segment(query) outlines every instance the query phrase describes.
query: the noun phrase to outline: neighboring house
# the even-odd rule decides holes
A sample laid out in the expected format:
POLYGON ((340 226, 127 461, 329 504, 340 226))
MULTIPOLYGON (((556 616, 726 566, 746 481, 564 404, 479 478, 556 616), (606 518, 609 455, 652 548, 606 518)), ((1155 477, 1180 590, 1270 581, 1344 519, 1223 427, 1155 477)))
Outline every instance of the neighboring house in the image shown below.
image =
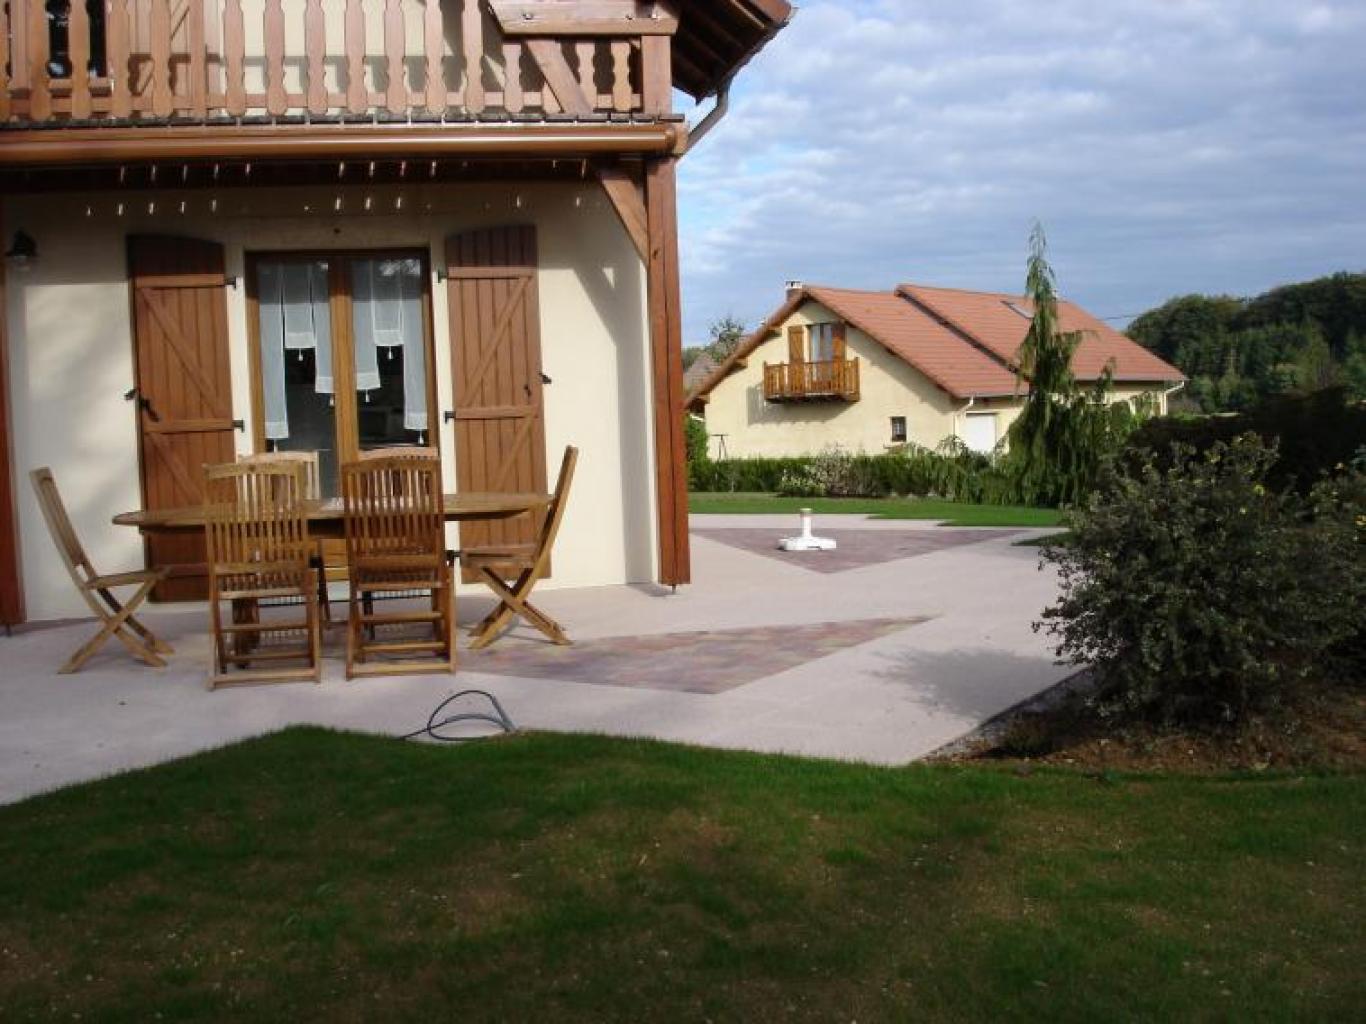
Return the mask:
MULTIPOLYGON (((204 465, 270 449, 319 449, 329 490, 339 464, 367 448, 406 443, 438 446, 449 490, 546 491, 565 444, 583 452, 555 558, 554 586, 689 580, 675 172, 696 134, 673 108, 673 90, 723 103, 731 79, 791 16, 784 0, 347 0, 329 4, 132 0, 66 5, 17 0, 0 8, 0 249, 9 250, 0 299, 0 624, 81 613, 26 480, 30 469, 50 465, 96 565, 170 565, 161 598, 196 597, 205 587, 201 537, 143 539, 109 520, 123 510, 199 504, 204 465)), ((503 524, 501 541, 529 536, 530 524, 503 524)))
POLYGON ((702 351, 685 371, 684 376, 684 386, 685 394, 692 394, 716 369, 718 364, 714 357, 708 351, 702 351))
MULTIPOLYGON (((689 395, 689 409, 704 416, 710 434, 725 435, 730 456, 791 456, 815 453, 829 446, 871 453, 908 443, 932 447, 955 435, 975 451, 992 452, 1023 406, 1014 359, 1030 325, 1031 311, 1025 299, 1010 295, 904 285, 885 293, 793 284, 783 305, 689 395)), ((1113 400, 1132 400, 1147 393, 1164 412, 1167 395, 1185 380, 1180 371, 1070 302, 1059 302, 1061 329, 1083 333, 1072 364, 1079 381, 1092 384, 1109 366, 1114 378, 1113 400)))

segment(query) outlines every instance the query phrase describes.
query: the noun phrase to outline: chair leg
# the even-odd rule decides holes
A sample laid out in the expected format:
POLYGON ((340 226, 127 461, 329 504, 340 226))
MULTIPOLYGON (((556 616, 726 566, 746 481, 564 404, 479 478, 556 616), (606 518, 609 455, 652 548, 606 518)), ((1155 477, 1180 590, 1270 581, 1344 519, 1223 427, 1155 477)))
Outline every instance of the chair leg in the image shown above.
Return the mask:
POLYGON ((457 670, 457 601, 453 577, 448 572, 441 597, 443 638, 446 645, 448 669, 454 674, 457 670))
MULTIPOLYGON (((308 628, 310 659, 313 670, 313 679, 315 684, 320 684, 322 680, 321 625, 321 613, 316 592, 307 601, 306 616, 308 628)), ((321 586, 325 587, 325 573, 319 570, 319 579, 324 581, 321 586)))
MULTIPOLYGON (((146 627, 133 615, 129 615, 126 624, 141 637, 146 644, 159 654, 174 654, 174 648, 162 640, 146 627)), ((99 589, 97 592, 114 613, 122 611, 124 606, 109 589, 99 589)))
POLYGON ((166 663, 153 649, 144 645, 123 629, 128 619, 151 591, 158 581, 150 580, 143 584, 128 602, 113 616, 102 610, 98 602, 85 595, 88 603, 102 621, 102 627, 97 634, 76 650, 59 671, 60 674, 70 674, 77 671, 113 636, 133 655, 153 667, 164 667, 166 663))
POLYGON ((489 569, 481 569, 484 581, 493 591, 501 604, 476 627, 476 634, 470 648, 478 650, 488 646, 514 615, 520 616, 539 630, 557 645, 569 645, 571 642, 559 624, 529 603, 526 596, 531 592, 540 577, 539 572, 529 569, 522 572, 513 586, 509 587, 489 569))
POLYGON ((348 603, 348 617, 346 627, 346 676, 348 680, 354 678, 354 670, 356 662, 361 609, 354 583, 349 586, 348 603))
POLYGON ((211 579, 210 584, 209 604, 211 628, 211 637, 210 670, 206 679, 206 688, 211 691, 215 689, 215 680, 227 674, 226 639, 222 632, 222 618, 221 603, 213 589, 217 586, 211 579))

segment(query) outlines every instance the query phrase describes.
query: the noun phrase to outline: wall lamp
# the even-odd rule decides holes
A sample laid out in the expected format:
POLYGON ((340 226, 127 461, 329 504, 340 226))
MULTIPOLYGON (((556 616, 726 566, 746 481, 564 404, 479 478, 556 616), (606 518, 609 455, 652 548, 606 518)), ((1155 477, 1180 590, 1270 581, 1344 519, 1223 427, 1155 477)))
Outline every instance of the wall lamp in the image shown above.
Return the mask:
POLYGON ((10 247, 4 254, 5 261, 17 270, 26 270, 36 262, 38 257, 37 245, 34 239, 21 229, 14 234, 10 247))

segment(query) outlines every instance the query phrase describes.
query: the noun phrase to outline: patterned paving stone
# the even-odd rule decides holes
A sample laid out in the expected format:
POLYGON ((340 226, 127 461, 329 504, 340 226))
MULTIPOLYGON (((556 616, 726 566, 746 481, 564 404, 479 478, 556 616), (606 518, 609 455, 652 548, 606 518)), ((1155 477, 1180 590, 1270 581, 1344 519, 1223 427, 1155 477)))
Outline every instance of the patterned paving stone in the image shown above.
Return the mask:
POLYGON ((938 551, 1018 534, 1020 530, 975 528, 967 529, 941 528, 898 531, 886 530, 830 530, 817 527, 815 535, 836 540, 837 550, 824 552, 787 552, 778 548, 778 541, 796 531, 770 528, 705 528, 692 530, 693 534, 753 553, 762 555, 815 572, 837 573, 874 564, 920 556, 938 551))
POLYGON ((461 668, 477 672, 523 677, 557 679, 614 686, 711 694, 719 694, 797 666, 925 622, 923 617, 860 620, 809 625, 706 631, 584 641, 567 648, 539 641, 507 636, 484 651, 461 652, 461 668))

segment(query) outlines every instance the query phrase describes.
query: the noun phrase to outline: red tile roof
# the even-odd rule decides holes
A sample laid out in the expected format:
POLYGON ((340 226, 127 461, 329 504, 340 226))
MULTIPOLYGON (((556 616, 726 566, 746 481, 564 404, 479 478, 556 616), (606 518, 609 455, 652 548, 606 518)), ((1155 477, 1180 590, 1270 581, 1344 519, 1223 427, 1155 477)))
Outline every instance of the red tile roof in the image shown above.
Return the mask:
POLYGON ((707 379, 715 370, 718 364, 710 352, 701 352, 685 371, 684 376, 684 386, 685 394, 693 391, 707 379))
POLYGON ((1014 394, 1017 382, 1013 371, 983 352, 964 342, 959 336, 930 317, 918 314, 904 298, 892 292, 873 292, 810 286, 805 289, 809 296, 880 343, 950 394, 961 397, 1014 394))
MULTIPOLYGON (((1033 308, 1023 297, 1000 293, 977 292, 903 284, 898 291, 926 310, 957 328, 1013 367, 1016 354, 1028 331, 1033 308)), ((1073 357, 1073 372, 1080 381, 1097 380, 1107 365, 1112 365, 1115 381, 1149 382, 1178 381, 1185 378, 1180 371, 1116 330, 1071 302, 1060 300, 1058 306, 1060 330, 1067 332, 1080 331, 1083 336, 1073 357)))
MULTIPOLYGON (((1005 396, 1016 393, 1014 358, 1029 328, 1031 309, 1023 297, 903 284, 893 292, 864 291, 808 285, 792 296, 727 359, 689 393, 689 403, 695 406, 751 352, 774 334, 805 300, 816 301, 894 353, 954 398, 1005 396)), ((1084 332, 1073 359, 1073 370, 1080 381, 1095 381, 1109 364, 1117 382, 1172 383, 1185 379, 1182 372, 1070 302, 1059 301, 1060 326, 1063 330, 1084 332)))

